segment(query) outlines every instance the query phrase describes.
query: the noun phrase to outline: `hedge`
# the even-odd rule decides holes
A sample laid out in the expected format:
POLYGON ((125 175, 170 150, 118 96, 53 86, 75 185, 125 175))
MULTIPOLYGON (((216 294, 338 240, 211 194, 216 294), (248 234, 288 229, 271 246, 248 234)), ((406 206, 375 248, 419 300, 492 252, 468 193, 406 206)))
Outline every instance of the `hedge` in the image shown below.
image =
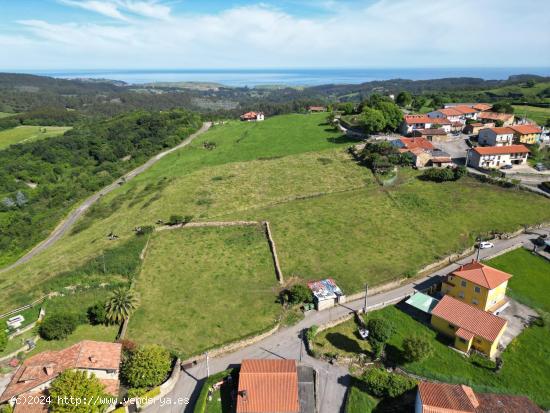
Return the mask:
POLYGON ((213 375, 206 379, 199 395, 195 406, 194 413, 204 413, 206 409, 206 405, 208 393, 209 388, 214 384, 228 376, 234 374, 234 369, 228 369, 213 375))

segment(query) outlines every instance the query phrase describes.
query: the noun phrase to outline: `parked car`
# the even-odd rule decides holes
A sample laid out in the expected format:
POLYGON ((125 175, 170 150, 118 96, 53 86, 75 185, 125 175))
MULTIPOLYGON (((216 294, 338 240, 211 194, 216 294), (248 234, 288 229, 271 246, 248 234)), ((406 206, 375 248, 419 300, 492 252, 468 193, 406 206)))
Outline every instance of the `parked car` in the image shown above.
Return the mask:
POLYGON ((514 167, 511 165, 505 165, 503 166, 499 169, 504 169, 506 170, 511 169, 514 167))
POLYGON ((545 171, 547 169, 542 163, 538 163, 535 165, 535 169, 538 171, 545 171))
POLYGON ((478 244, 479 249, 484 249, 493 248, 494 246, 494 244, 490 242, 486 241, 483 241, 478 244))

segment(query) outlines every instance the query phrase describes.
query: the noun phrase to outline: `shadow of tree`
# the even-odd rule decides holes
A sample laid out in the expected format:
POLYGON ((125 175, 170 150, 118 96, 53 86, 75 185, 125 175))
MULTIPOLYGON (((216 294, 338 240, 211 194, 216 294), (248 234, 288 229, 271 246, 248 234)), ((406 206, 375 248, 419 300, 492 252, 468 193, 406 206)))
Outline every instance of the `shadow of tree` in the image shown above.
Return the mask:
MULTIPOLYGON (((327 138, 327 141, 333 143, 337 144, 348 143, 357 143, 361 141, 361 139, 355 138, 350 137, 346 135, 340 135, 342 136, 327 138)), ((331 129, 326 129, 326 131, 334 131, 331 129)))
POLYGON ((363 352, 362 348, 357 341, 350 338, 340 333, 330 333, 326 335, 326 339, 335 347, 341 350, 352 353, 356 353, 358 354, 363 352))

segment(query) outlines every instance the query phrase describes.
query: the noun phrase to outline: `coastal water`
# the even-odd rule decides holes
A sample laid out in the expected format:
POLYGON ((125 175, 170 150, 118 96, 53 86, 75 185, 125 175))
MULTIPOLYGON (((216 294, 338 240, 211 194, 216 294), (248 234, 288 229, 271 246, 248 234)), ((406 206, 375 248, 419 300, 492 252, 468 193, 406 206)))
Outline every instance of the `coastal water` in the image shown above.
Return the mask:
POLYGON ((486 79, 507 79, 510 75, 525 74, 533 74, 545 76, 550 76, 550 68, 405 68, 377 69, 370 68, 366 69, 170 69, 148 70, 69 70, 47 71, 32 71, 27 73, 63 78, 84 78, 117 80, 133 84, 138 84, 160 82, 192 82, 217 83, 229 86, 242 87, 246 86, 250 87, 266 85, 311 86, 326 84, 354 84, 377 80, 402 79, 420 80, 453 77, 474 77, 486 79))

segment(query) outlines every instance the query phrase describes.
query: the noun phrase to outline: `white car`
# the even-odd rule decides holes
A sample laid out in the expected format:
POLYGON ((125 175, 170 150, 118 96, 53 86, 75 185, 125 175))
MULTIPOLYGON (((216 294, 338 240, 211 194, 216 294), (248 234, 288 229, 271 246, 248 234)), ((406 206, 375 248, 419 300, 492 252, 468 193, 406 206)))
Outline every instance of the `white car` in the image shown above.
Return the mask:
POLYGON ((493 248, 494 246, 494 244, 490 242, 486 241, 483 241, 479 243, 479 249, 484 249, 493 248))

